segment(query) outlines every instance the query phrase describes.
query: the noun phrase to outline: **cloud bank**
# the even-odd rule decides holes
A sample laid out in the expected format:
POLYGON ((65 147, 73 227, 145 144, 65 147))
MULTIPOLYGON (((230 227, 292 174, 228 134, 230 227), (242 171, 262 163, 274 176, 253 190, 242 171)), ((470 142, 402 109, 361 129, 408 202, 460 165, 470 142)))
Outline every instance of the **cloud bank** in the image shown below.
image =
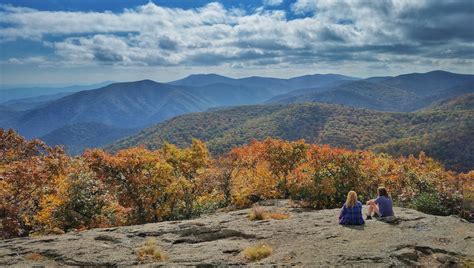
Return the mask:
POLYGON ((41 55, 31 58, 9 58, 8 64, 36 63, 40 61, 45 65, 78 66, 219 66, 224 65, 230 68, 240 68, 264 66, 310 66, 314 64, 336 65, 349 63, 353 66, 360 64, 380 66, 384 64, 397 63, 446 66, 455 65, 472 68, 474 53, 474 32, 471 28, 473 23, 474 5, 472 1, 386 0, 375 1, 363 0, 342 1, 332 0, 297 0, 286 10, 275 9, 282 4, 282 0, 265 0, 264 4, 273 7, 267 10, 264 6, 250 10, 227 8, 218 3, 210 3, 200 8, 187 9, 162 7, 152 3, 124 10, 119 13, 99 12, 44 11, 8 5, 0 5, 0 45, 9 42, 34 41, 53 50, 54 54, 47 57, 41 55))

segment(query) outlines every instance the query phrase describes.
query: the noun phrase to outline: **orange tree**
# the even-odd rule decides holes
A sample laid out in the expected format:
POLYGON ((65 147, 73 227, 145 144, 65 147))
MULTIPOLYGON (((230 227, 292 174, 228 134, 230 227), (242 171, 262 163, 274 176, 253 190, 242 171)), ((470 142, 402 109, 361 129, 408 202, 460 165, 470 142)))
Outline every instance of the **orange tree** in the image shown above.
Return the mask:
POLYGON ((58 207, 64 202, 62 193, 66 187, 65 180, 70 160, 61 148, 50 148, 38 140, 28 141, 12 131, 4 131, 0 129, 0 203, 0 210, 2 237, 19 236, 27 235, 32 232, 49 232, 56 228, 60 228, 53 215, 58 207))
POLYGON ((321 146, 312 145, 308 151, 307 156, 307 162, 301 164, 293 170, 290 176, 290 189, 291 197, 295 199, 307 201, 312 207, 319 208, 329 208, 338 206, 344 202, 346 193, 351 190, 355 190, 361 195, 367 194, 368 188, 368 184, 371 183, 367 179, 361 168, 361 162, 363 155, 358 152, 353 152, 342 149, 335 149, 328 146, 321 146))
POLYGON ((158 151, 150 151, 143 148, 132 148, 119 151, 113 155, 108 154, 102 150, 92 150, 86 151, 83 155, 85 161, 96 175, 95 176, 109 187, 109 192, 113 195, 116 200, 118 205, 128 211, 125 222, 129 224, 136 224, 160 220, 162 216, 159 211, 164 194, 167 188, 173 182, 172 167, 165 162, 158 151))
POLYGON ((267 139, 264 141, 265 151, 264 157, 269 162, 271 173, 278 179, 278 188, 282 193, 284 198, 289 198, 289 193, 288 184, 287 180, 290 173, 299 165, 306 161, 306 153, 309 146, 303 140, 292 142, 274 139, 267 139))
POLYGON ((230 190, 232 203, 238 207, 245 207, 259 200, 273 198, 281 197, 281 193, 278 188, 279 180, 271 170, 271 166, 269 161, 267 161, 266 154, 267 145, 263 142, 254 140, 247 145, 233 148, 227 157, 232 158, 232 165, 233 170, 230 181, 231 185, 230 190))
POLYGON ((97 178, 97 174, 90 169, 88 165, 84 163, 83 159, 79 158, 72 161, 71 168, 65 181, 66 187, 62 194, 65 201, 59 206, 54 216, 57 221, 62 223, 63 229, 67 230, 75 228, 80 229, 87 229, 97 227, 105 227, 115 225, 121 225, 125 224, 124 218, 125 214, 121 211, 117 209, 118 205, 113 197, 113 195, 108 186, 105 182, 97 178))

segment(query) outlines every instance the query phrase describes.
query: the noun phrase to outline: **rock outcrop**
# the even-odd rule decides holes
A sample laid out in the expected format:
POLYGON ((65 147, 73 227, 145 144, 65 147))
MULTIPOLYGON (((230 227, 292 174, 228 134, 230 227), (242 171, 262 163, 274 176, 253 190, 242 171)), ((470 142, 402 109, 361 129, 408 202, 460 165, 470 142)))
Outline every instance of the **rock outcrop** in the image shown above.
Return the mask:
POLYGON ((235 265, 249 264, 242 252, 246 247, 262 244, 270 245, 274 250, 269 257, 256 262, 262 264, 307 265, 355 265, 378 264, 382 266, 391 265, 412 265, 435 266, 472 265, 474 260, 474 224, 453 216, 445 217, 429 215, 414 210, 402 208, 394 208, 400 221, 391 224, 375 220, 368 220, 365 226, 339 226, 337 217, 339 209, 317 211, 290 207, 286 200, 276 200, 263 204, 265 210, 282 212, 290 214, 289 219, 252 221, 248 219, 249 209, 226 212, 217 212, 192 220, 174 221, 132 226, 97 229, 80 232, 71 232, 66 234, 26 238, 19 238, 0 241, 0 265, 112 265, 133 265, 152 262, 139 260, 136 253, 148 238, 154 238, 169 258, 165 261, 157 264, 173 264, 203 266, 224 264, 235 265))

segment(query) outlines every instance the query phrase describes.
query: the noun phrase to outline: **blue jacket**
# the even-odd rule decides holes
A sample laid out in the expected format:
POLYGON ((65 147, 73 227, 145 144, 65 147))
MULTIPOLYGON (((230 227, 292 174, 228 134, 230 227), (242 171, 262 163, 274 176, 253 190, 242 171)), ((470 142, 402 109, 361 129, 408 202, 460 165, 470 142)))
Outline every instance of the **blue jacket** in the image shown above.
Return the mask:
POLYGON ((339 223, 345 225, 361 225, 365 224, 362 214, 362 203, 359 201, 357 201, 354 207, 347 207, 345 203, 343 206, 339 217, 339 223))

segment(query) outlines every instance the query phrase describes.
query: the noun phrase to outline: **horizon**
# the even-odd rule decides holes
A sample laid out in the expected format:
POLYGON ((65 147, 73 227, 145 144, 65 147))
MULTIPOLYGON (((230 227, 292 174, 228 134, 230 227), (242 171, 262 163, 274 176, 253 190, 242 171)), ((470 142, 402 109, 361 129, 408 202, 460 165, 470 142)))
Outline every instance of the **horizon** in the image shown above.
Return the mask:
POLYGON ((443 2, 439 1, 388 1, 374 3, 362 0, 349 2, 296 0, 230 1, 193 1, 189 2, 165 0, 103 1, 69 1, 65 4, 58 1, 0 0, 0 85, 30 85, 59 84, 68 85, 91 84, 107 81, 134 81, 146 79, 162 82, 170 82, 192 74, 215 73, 234 78, 257 76, 287 78, 310 74, 331 73, 363 78, 378 76, 393 76, 409 73, 423 73, 435 70, 447 70, 454 73, 473 74, 474 34, 470 28, 474 6, 468 1, 443 2))
POLYGON ((444 70, 434 69, 429 71, 423 72, 416 72, 402 73, 394 75, 384 75, 376 76, 360 77, 352 76, 344 74, 336 73, 312 73, 296 75, 297 76, 282 77, 262 76, 258 75, 234 77, 217 73, 191 73, 177 79, 172 80, 168 81, 161 81, 149 78, 145 78, 136 80, 131 80, 117 81, 109 80, 97 81, 89 83, 74 83, 70 84, 66 83, 46 84, 0 84, 0 90, 8 89, 23 88, 49 88, 47 87, 55 88, 59 88, 79 86, 89 86, 97 84, 108 83, 112 84, 119 83, 127 83, 148 80, 159 83, 169 83, 173 82, 187 78, 191 76, 208 75, 213 75, 225 77, 233 79, 241 79, 255 77, 269 78, 284 79, 289 79, 306 76, 319 75, 340 75, 363 80, 366 79, 376 77, 385 77, 383 76, 394 77, 412 74, 425 74, 435 72, 443 72, 459 74, 464 75, 474 75, 471 73, 460 73, 444 70))

